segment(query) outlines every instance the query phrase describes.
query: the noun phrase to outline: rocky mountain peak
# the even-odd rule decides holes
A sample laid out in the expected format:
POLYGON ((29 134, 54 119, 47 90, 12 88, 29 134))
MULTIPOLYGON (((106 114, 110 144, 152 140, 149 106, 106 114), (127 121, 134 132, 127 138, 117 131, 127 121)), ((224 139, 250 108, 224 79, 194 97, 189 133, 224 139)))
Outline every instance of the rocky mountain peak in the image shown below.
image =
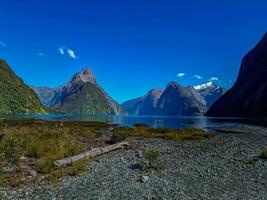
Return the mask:
POLYGON ((91 70, 87 67, 85 67, 79 74, 79 76, 83 82, 87 82, 96 83, 96 79, 94 75, 91 70))
POLYGON ((168 83, 166 88, 182 88, 182 86, 177 83, 173 81, 172 81, 168 83))
POLYGON ((70 82, 71 83, 82 82, 86 83, 84 82, 89 82, 93 84, 96 84, 96 79, 94 75, 91 70, 87 67, 85 67, 82 71, 75 74, 72 78, 70 82))
POLYGON ((72 76, 71 80, 65 84, 59 87, 55 88, 49 89, 38 87, 34 88, 36 92, 44 104, 50 108, 63 113, 77 113, 100 114, 120 114, 125 113, 118 103, 111 98, 104 90, 101 86, 97 84, 95 76, 89 68, 85 67, 79 72, 72 76))

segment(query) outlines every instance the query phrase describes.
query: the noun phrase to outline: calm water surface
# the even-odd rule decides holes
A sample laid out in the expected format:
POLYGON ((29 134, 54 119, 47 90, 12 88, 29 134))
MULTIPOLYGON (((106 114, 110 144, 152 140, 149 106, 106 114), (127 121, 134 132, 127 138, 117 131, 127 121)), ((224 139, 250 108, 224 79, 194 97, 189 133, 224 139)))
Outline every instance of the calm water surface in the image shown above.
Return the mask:
POLYGON ((191 117, 183 116, 185 117, 162 116, 139 116, 117 115, 97 115, 75 114, 31 114, 29 115, 8 115, 10 116, 4 115, 0 116, 2 118, 32 118, 55 121, 53 120, 68 121, 94 121, 107 122, 113 124, 117 124, 123 126, 132 126, 136 123, 145 123, 151 127, 158 128, 211 128, 223 126, 235 126, 243 124, 256 124, 265 126, 267 123, 263 120, 250 120, 243 118, 214 118, 202 116, 195 117, 191 117))

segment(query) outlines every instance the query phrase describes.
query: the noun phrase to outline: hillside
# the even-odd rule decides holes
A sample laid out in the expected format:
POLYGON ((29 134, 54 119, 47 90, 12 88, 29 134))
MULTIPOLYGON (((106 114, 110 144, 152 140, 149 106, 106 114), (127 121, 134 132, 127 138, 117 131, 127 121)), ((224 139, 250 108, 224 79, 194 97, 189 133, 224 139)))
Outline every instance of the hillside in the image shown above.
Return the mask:
POLYGON ((26 85, 12 70, 4 60, 0 60, 0 113, 3 114, 14 114, 37 113, 46 113, 46 109, 44 107, 41 103, 38 97, 31 88, 26 85))

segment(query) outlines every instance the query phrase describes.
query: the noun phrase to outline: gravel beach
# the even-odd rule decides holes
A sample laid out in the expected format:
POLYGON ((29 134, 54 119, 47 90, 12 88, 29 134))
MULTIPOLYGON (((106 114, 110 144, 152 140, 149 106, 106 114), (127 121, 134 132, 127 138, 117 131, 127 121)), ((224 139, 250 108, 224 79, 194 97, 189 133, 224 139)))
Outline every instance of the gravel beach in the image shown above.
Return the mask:
POLYGON ((88 169, 80 175, 75 177, 71 176, 65 177, 58 183, 53 185, 47 184, 40 184, 37 186, 18 188, 0 188, 0 199, 240 199, 244 200, 249 199, 267 199, 267 160, 260 157, 262 151, 267 148, 267 128, 252 126, 241 126, 239 127, 224 127, 217 130, 217 135, 214 139, 209 139, 186 141, 175 141, 163 139, 132 139, 136 147, 132 149, 125 149, 113 152, 98 158, 94 161, 88 163, 88 169), (161 154, 153 163, 154 168, 146 168, 147 161, 144 156, 144 153, 150 150, 157 151, 161 154))

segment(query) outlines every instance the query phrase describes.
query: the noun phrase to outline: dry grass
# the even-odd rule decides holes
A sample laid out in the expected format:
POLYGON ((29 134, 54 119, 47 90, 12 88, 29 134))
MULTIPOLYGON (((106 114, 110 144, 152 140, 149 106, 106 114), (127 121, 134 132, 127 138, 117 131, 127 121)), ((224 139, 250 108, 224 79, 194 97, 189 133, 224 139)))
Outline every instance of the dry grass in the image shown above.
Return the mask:
MULTIPOLYGON (((0 168, 4 166, 21 168, 19 167, 30 162, 32 167, 37 170, 38 174, 44 174, 49 176, 51 181, 56 181, 64 175, 76 175, 84 171, 88 160, 78 161, 67 167, 61 168, 55 168, 53 165, 53 161, 77 154, 85 151, 85 145, 99 139, 102 130, 111 127, 107 124, 98 122, 63 122, 59 121, 49 122, 41 120, 27 119, 18 119, 14 120, 0 120, 0 168), (26 160, 22 160, 21 157, 26 157, 26 160)), ((112 138, 112 142, 118 142, 124 140, 129 137, 144 137, 149 138, 153 137, 171 139, 192 139, 211 138, 215 136, 209 134, 202 130, 198 129, 179 129, 175 130, 171 129, 157 129, 149 128, 143 124, 137 124, 134 128, 116 127, 112 138)), ((19 172, 8 174, 0 173, 0 184, 8 182, 9 180, 14 184, 20 183, 21 177, 23 173, 19 172)), ((148 158, 153 158, 158 156, 156 152, 147 153, 148 158)))
MULTIPOLYGON (((34 160, 34 166, 39 174, 48 174, 53 181, 57 179, 65 174, 72 175, 78 174, 84 170, 86 165, 86 161, 80 161, 73 164, 67 168, 57 169, 53 166, 53 161, 78 154, 86 150, 83 144, 86 141, 92 141, 100 136, 98 129, 109 126, 107 124, 94 122, 69 122, 65 123, 59 122, 47 122, 39 120, 29 120, 11 120, 5 121, 3 119, 0 123, 0 166, 15 166, 20 167, 21 162, 20 158, 23 157, 34 160)), ((0 183, 4 181, 6 177, 4 174, 0 174, 0 183)))
POLYGON ((135 127, 131 128, 123 127, 118 127, 114 129, 114 132, 112 138, 112 142, 117 142, 122 141, 130 137, 135 137, 156 138, 162 138, 176 140, 191 140, 207 138, 212 138, 215 136, 212 134, 210 134, 201 129, 158 129, 143 127, 135 127))

